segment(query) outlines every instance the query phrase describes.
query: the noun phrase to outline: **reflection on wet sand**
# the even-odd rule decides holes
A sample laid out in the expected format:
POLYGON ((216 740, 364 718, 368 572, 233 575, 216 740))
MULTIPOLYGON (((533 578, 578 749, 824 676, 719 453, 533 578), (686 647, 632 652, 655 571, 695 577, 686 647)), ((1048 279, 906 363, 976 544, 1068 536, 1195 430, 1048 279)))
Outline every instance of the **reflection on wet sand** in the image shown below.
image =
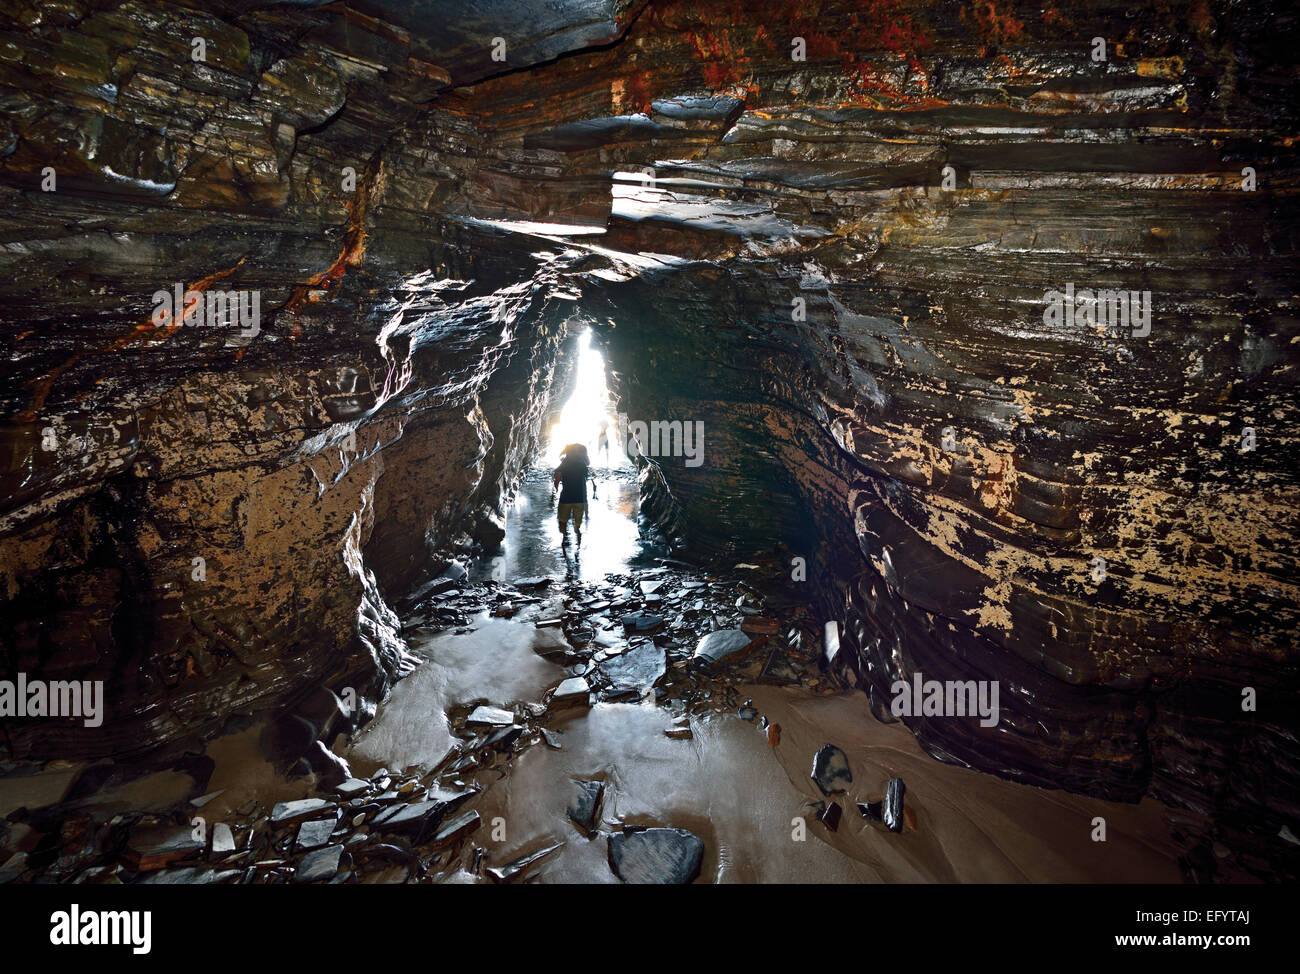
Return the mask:
MULTIPOLYGON (((490 881, 492 869, 550 849, 514 875, 531 881, 615 883, 610 841, 630 826, 686 830, 703 841, 700 882, 998 882, 1179 881, 1178 854, 1165 808, 1151 801, 1126 806, 1017 784, 929 758, 901 724, 880 724, 859 691, 832 691, 781 638, 741 637, 745 652, 709 671, 693 664, 694 628, 734 624, 756 631, 771 627, 748 606, 761 604, 744 581, 656 566, 628 529, 611 525, 584 550, 580 571, 564 560, 539 480, 533 480, 512 513, 502 555, 470 576, 481 582, 483 611, 464 626, 414 643, 425 663, 397 688, 348 755, 357 773, 407 771, 443 788, 475 790, 468 803, 483 824, 462 847, 434 858, 428 879, 458 882, 490 881), (829 742, 845 751, 852 780, 843 793, 823 795, 810 775, 814 753, 829 742), (898 834, 863 816, 858 806, 880 800, 891 777, 906 780, 906 827, 898 834), (501 708, 501 720, 520 730, 507 747, 483 745, 501 730, 466 723, 471 707, 501 708), (667 626, 639 636, 628 615, 657 618, 667 626), (772 647, 785 654, 784 686, 772 685, 772 647), (574 802, 599 794, 586 822, 575 821, 574 802), (1096 817, 1107 820, 1106 855, 1091 838, 1096 817), (833 801, 841 813, 832 830, 819 816, 833 801), (722 618, 738 601, 749 615, 722 618), (651 665, 627 664, 640 653, 651 665)), ((636 495, 630 481, 620 492, 606 487, 612 514, 636 495)))

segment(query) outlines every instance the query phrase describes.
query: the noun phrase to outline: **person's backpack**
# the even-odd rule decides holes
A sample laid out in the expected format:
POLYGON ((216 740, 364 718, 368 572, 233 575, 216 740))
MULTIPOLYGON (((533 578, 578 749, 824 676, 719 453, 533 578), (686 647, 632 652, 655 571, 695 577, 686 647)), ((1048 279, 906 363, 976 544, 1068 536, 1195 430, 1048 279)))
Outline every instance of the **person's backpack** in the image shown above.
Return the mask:
POLYGON ((586 466, 590 466, 587 448, 583 445, 574 443, 565 447, 561 454, 562 464, 567 465, 576 466, 581 465, 586 466))

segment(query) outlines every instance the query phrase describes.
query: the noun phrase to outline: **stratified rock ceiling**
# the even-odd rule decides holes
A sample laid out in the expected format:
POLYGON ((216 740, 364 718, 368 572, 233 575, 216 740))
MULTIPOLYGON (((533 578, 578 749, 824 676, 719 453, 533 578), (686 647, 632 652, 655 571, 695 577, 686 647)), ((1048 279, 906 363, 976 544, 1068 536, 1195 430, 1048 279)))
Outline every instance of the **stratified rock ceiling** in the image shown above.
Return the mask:
POLYGON ((10 1, 0 13, 0 188, 4 201, 0 318, 6 355, 0 536, 6 668, 109 682, 109 718, 101 729, 9 722, 3 743, 12 758, 118 754, 214 732, 231 711, 291 702, 315 686, 363 685, 373 700, 408 663, 390 602, 419 578, 436 550, 499 530, 499 497, 529 459, 563 376, 568 325, 592 325, 629 416, 705 422, 704 464, 663 463, 653 509, 702 553, 780 549, 806 559, 817 604, 844 632, 836 670, 881 705, 897 676, 1001 680, 1001 724, 913 719, 908 724, 935 755, 1032 782, 1132 800, 1146 793, 1271 839, 1300 812, 1297 681, 1296 195, 1297 17, 1289 3, 728 2, 156 3, 10 1), (258 291, 258 334, 151 319, 156 290, 258 291), (1149 331, 1044 316, 1046 292, 1067 288, 1150 292, 1149 331))

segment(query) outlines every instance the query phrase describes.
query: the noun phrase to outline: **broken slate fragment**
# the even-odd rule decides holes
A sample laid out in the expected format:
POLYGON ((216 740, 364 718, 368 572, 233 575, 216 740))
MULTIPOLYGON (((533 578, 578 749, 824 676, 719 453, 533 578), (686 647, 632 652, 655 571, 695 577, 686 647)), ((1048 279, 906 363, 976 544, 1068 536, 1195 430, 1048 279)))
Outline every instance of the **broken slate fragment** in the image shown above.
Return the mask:
POLYGON ((712 664, 725 657, 745 649, 752 643, 752 637, 738 629, 724 629, 709 633, 700 640, 696 647, 694 654, 695 659, 712 664))
POLYGON ((514 723, 514 716, 512 712, 492 707, 482 705, 475 708, 466 719, 467 724, 498 726, 508 725, 514 723))
POLYGON ((371 825, 375 832, 387 834, 392 833, 406 834, 417 845, 440 824, 443 818, 477 793, 467 790, 438 796, 430 799, 392 807, 381 812, 373 819, 371 825))
POLYGON ((299 827, 296 840, 296 848, 300 851, 315 849, 327 844, 337 824, 334 818, 305 821, 299 827))
POLYGON ((484 742, 484 747, 492 747, 501 752, 510 748, 523 732, 525 728, 518 724, 511 724, 493 731, 484 742))
POLYGON ((654 594, 665 584, 663 580, 656 580, 652 581, 641 581, 640 586, 642 593, 647 596, 654 594))
POLYGON ((797 684, 800 679, 800 671, 795 669, 788 656, 778 648, 773 647, 772 652, 767 654, 767 661, 763 666, 763 671, 758 676, 759 683, 773 683, 781 685, 797 684))
POLYGON ((830 795, 837 792, 842 792, 853 782, 846 756, 842 750, 831 744, 827 744, 815 754, 813 769, 811 776, 824 795, 830 795))
POLYGON ((349 800, 361 796, 370 789, 370 783, 366 780, 354 778, 349 778, 340 783, 334 790, 344 799, 349 800))
POLYGON ((552 706, 568 706, 588 703, 590 687, 585 677, 578 676, 564 680, 555 690, 551 700, 552 706))
POLYGON ((291 825, 335 810, 336 806, 333 802, 316 798, 309 798, 295 801, 276 803, 272 809, 271 822, 272 826, 282 826, 291 825))
POLYGON ((441 849, 452 845, 476 831, 481 826, 481 819, 479 813, 475 810, 470 810, 452 818, 443 824, 439 829, 432 842, 434 849, 441 849))
POLYGON ((663 617, 647 613, 638 612, 621 617, 621 622, 626 635, 639 634, 647 635, 658 631, 666 624, 663 617))
POLYGON ((900 834, 904 828, 904 795, 905 789, 904 782, 899 778, 892 778, 887 782, 886 793, 882 810, 882 820, 888 829, 900 834))
POLYGON ((194 838, 192 828, 188 826, 143 825, 132 828, 126 846, 121 855, 122 862, 135 872, 158 869, 203 851, 204 844, 194 838))
POLYGON ((882 821, 883 802, 879 801, 869 801, 866 803, 858 803, 857 806, 862 817, 870 821, 882 821))
POLYGON ((342 845, 334 845, 310 852, 303 858, 293 877, 294 883, 320 882, 330 880, 337 874, 344 849, 342 845))
POLYGON ((613 873, 624 882, 634 884, 688 884, 698 877, 702 861, 704 846, 703 842, 689 831, 673 828, 651 828, 625 831, 611 835, 608 841, 608 860, 613 873))
POLYGON ((237 851, 233 833, 229 825, 225 823, 217 823, 213 826, 211 848, 212 859, 220 859, 237 851))
POLYGON ((832 832, 837 831, 841 819, 842 813, 840 805, 837 802, 831 801, 819 816, 820 821, 832 832))
POLYGON ((599 665, 599 671, 610 684, 610 689, 605 695, 606 699, 623 696, 639 696, 641 691, 651 688, 663 678, 667 668, 666 650, 651 642, 647 642, 630 649, 620 655, 602 661, 599 665))
POLYGON ((576 791, 567 811, 568 816, 583 834, 590 838, 595 830, 599 820, 599 811, 604 789, 604 782, 597 780, 575 780, 576 791))
POLYGON ((543 849, 515 860, 501 867, 493 867, 486 870, 487 874, 495 883, 510 883, 522 877, 529 866, 563 846, 564 843, 557 843, 543 849))
POLYGON ((752 635, 778 635, 781 631, 781 624, 775 619, 755 615, 746 617, 741 623, 741 630, 752 635))

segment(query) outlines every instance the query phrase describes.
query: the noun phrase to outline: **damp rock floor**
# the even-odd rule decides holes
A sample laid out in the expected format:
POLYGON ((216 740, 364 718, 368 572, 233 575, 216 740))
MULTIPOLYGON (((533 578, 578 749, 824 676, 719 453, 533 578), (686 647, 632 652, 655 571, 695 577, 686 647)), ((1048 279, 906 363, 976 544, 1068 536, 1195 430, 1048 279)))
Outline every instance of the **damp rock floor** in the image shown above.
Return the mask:
POLYGON ((283 779, 259 756, 256 727, 211 743, 201 797, 195 795, 194 769, 158 772, 69 802, 66 788, 85 770, 69 764, 0 783, 8 819, 0 882, 187 883, 1180 882, 1179 815, 1155 802, 1116 804, 1010 782, 931 759, 901 724, 876 720, 862 691, 836 684, 819 666, 822 648, 807 599, 776 559, 697 569, 666 557, 636 538, 635 484, 627 473, 607 473, 581 548, 561 549, 545 478, 533 473, 519 492, 501 552, 465 567, 455 565, 404 606, 405 637, 422 663, 381 703, 374 721, 333 748, 349 769, 344 780, 283 779), (1096 818, 1106 819, 1106 841, 1094 841, 1096 818))

